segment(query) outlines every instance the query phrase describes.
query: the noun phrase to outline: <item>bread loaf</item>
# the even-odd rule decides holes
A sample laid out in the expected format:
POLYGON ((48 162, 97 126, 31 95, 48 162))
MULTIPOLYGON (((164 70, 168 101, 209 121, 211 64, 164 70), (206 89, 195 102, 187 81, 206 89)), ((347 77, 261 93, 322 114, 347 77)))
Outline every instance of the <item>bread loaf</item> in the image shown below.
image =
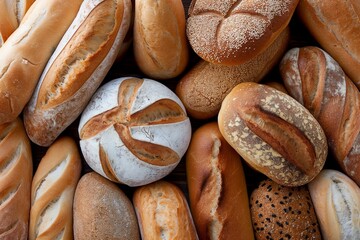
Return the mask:
POLYGON ((135 1, 134 38, 133 47, 134 45, 134 55, 137 65, 144 74, 151 78, 162 80, 176 77, 184 71, 189 61, 189 51, 185 27, 186 22, 184 8, 183 4, 181 0, 160 0, 156 1, 150 0, 144 0, 140 1, 135 1))
POLYGON ((354 82, 358 89, 360 89, 360 76, 358 73, 360 66, 360 2, 356 0, 350 0, 346 1, 338 0, 329 0, 325 1, 321 0, 300 0, 298 10, 300 18, 312 35, 325 51, 329 53, 340 65, 348 76, 354 82))
POLYGON ((30 141, 27 136, 21 120, 18 117, 15 121, 0 125, 0 211, 0 239, 17 239, 26 240, 28 236, 28 230, 30 206, 30 200, 31 184, 33 171, 32 154, 30 145, 30 141))
POLYGON ((0 49, 0 124, 14 120, 19 115, 30 98, 34 90, 42 72, 51 55, 65 32, 78 12, 82 0, 36 0, 25 15, 20 25, 11 35, 0 49))
POLYGON ((267 176, 278 184, 288 186, 298 186, 303 185, 311 181, 321 170, 324 166, 328 151, 327 141, 324 132, 319 124, 310 112, 293 98, 286 94, 271 87, 256 83, 240 83, 227 95, 222 104, 218 117, 219 129, 226 140, 243 158, 251 167, 267 176))
POLYGON ((114 183, 94 172, 89 172, 82 176, 76 188, 74 200, 74 239, 81 240, 119 239, 140 240, 140 234, 135 212, 131 201, 119 187, 114 183))
POLYGON ((19 25, 25 14, 34 1, 35 0, 16 0, 18 1, 10 0, 4 0, 0 1, 0 48, 3 44, 12 33, 19 25))
POLYGON ((335 240, 358 239, 360 235, 360 188, 356 185, 357 184, 344 174, 336 170, 329 169, 325 169, 311 182, 309 184, 309 189, 311 196, 320 225, 322 235, 324 240, 335 240))
POLYGON ((206 61, 202 60, 193 67, 181 78, 176 87, 176 93, 182 101, 189 115, 197 119, 208 119, 217 115, 220 109, 222 101, 232 88, 241 82, 258 82, 278 63, 285 52, 290 36, 289 28, 286 28, 272 44, 264 52, 244 63, 234 66, 226 66, 217 64, 213 64, 206 61))
POLYGON ((81 160, 77 145, 74 140, 69 137, 62 137, 52 144, 40 162, 33 178, 31 190, 31 206, 30 217, 29 240, 40 239, 73 239, 73 199, 76 186, 80 177, 81 169, 81 160))
POLYGON ((260 54, 268 48, 288 25, 297 5, 300 0, 247 0, 243 1, 227 0, 223 1, 209 0, 193 0, 188 10, 189 16, 187 20, 187 35, 191 46, 198 55, 205 60, 212 63, 227 65, 237 65, 245 62, 260 54))
POLYGON ((105 77, 115 60, 129 27, 131 19, 131 10, 132 6, 130 0, 85 0, 82 4, 78 14, 68 29, 49 61, 43 73, 32 97, 24 112, 24 122, 26 130, 31 140, 35 143, 42 146, 49 146, 81 113, 90 99, 105 77))
POLYGON ((254 239, 250 213, 246 182, 240 156, 225 140, 219 131, 217 122, 211 122, 203 125, 194 132, 189 148, 186 155, 186 173, 190 207, 197 230, 200 239, 209 239, 213 240, 220 239, 254 239))
POLYGON ((79 127, 80 144, 82 152, 86 161, 93 170, 110 180, 132 186, 143 185, 158 180, 168 174, 177 166, 188 147, 191 136, 191 124, 184 107, 176 94, 164 85, 154 80, 125 77, 110 81, 102 86, 95 94, 81 116, 79 127))
POLYGON ((321 49, 316 47, 304 47, 290 49, 283 58, 280 66, 280 70, 283 81, 290 95, 292 96, 302 104, 311 112, 321 125, 327 137, 329 148, 335 158, 344 172, 356 182, 360 187, 360 92, 343 71, 339 65, 331 56, 321 49))
POLYGON ((175 185, 169 182, 163 181, 159 181, 137 188, 134 193, 133 202, 138 220, 142 240, 156 239, 169 240, 184 240, 182 239, 193 240, 198 239, 197 233, 193 221, 192 216, 183 192, 175 185))

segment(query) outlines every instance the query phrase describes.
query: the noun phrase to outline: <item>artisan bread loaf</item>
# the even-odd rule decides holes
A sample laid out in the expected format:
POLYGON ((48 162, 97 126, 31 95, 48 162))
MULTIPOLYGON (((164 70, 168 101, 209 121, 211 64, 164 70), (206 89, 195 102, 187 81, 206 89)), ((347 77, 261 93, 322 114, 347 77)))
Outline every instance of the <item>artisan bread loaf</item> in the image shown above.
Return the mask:
POLYGON ((24 112, 24 122, 26 130, 31 140, 35 143, 42 146, 49 146, 81 113, 86 106, 91 97, 103 80, 114 62, 127 32, 131 21, 131 10, 132 6, 130 0, 85 0, 82 4, 80 9, 76 17, 61 40, 58 46, 49 61, 43 73, 32 97, 24 112))
POLYGON ((211 122, 203 125, 194 132, 189 148, 186 155, 186 173, 190 207, 197 230, 200 239, 209 239, 213 240, 220 239, 254 239, 249 206, 249 202, 245 177, 240 156, 225 140, 219 131, 217 122, 211 122))
POLYGON ((7 39, 15 30, 19 25, 25 14, 34 1, 35 0, 16 0, 18 1, 10 0, 4 0, 0 1, 0 48, 7 39))
POLYGON ((324 166, 328 151, 327 141, 323 130, 317 121, 309 111, 293 98, 286 94, 271 87, 262 84, 254 83, 240 83, 227 95, 222 104, 218 117, 219 129, 226 140, 243 158, 251 167, 267 176, 278 184, 288 186, 298 186, 303 185, 311 181, 321 170, 324 166))
POLYGON ((329 0, 325 1, 321 0, 300 0, 298 10, 300 18, 312 35, 325 51, 329 53, 340 65, 348 76, 354 82, 358 89, 360 89, 360 76, 358 72, 360 67, 360 2, 357 0, 350 0, 346 1, 340 0, 329 0))
POLYGON ((184 240, 182 239, 193 240, 198 239, 196 230, 188 204, 182 191, 177 186, 172 183, 163 180, 154 182, 136 189, 133 196, 133 202, 135 209, 140 229, 142 240, 156 239, 169 240, 184 240))
POLYGON ((74 219, 74 239, 81 240, 120 239, 139 240, 140 236, 139 229, 134 208, 131 201, 119 187, 114 183, 94 172, 89 172, 82 176, 76 188, 74 199, 74 207, 73 211, 74 219))
POLYGON ((144 74, 151 78, 162 80, 176 77, 184 71, 189 61, 189 50, 186 35, 185 25, 186 21, 184 7, 181 0, 160 0, 156 1, 150 0, 144 0, 140 1, 135 1, 134 36, 133 47, 134 45, 134 55, 137 65, 144 74))
POLYGON ((309 184, 309 189, 311 196, 320 225, 322 235, 324 240, 335 240, 358 239, 360 235, 360 188, 356 185, 357 184, 344 174, 336 170, 329 169, 325 169, 311 182, 309 184))
POLYGON ((0 49, 0 124, 14 120, 19 115, 30 98, 34 90, 42 72, 51 55, 65 32, 75 17, 83 0, 36 0, 32 5, 25 15, 20 25, 11 35, 0 49))
POLYGON ((221 104, 226 95, 231 91, 231 89, 241 82, 258 82, 278 63, 285 52, 290 36, 289 28, 286 28, 279 36, 264 52, 244 63, 234 66, 227 66, 210 63, 202 59, 181 78, 176 87, 176 93, 182 101, 190 117, 198 119, 208 119, 216 116, 220 110, 221 104))
POLYGON ((191 47, 200 57, 209 62, 218 64, 229 65, 237 65, 245 62, 260 54, 268 48, 288 25, 297 5, 299 0, 247 0, 243 1, 227 0, 223 1, 209 0, 193 0, 188 10, 189 16, 187 20, 187 34, 191 47))
POLYGON ((81 169, 81 160, 78 148, 74 140, 69 137, 62 137, 52 144, 48 149, 45 155, 41 160, 35 173, 33 178, 31 190, 31 206, 30 217, 29 240, 40 239, 73 239, 73 199, 76 186, 80 177, 81 169))
POLYGON ((30 201, 31 185, 33 170, 32 156, 30 144, 30 141, 27 136, 21 120, 18 117, 15 121, 0 125, 0 211, 0 239, 17 239, 26 240, 28 236, 28 230, 30 206, 30 201))
POLYGON ((345 74, 337 62, 331 56, 321 49, 317 47, 304 47, 290 49, 283 58, 280 67, 281 75, 285 86, 290 94, 310 111, 318 121, 324 130, 330 150, 344 172, 356 182, 360 187, 360 92, 352 82, 345 74))
POLYGON ((191 136, 191 124, 184 107, 176 94, 164 85, 154 80, 125 77, 107 82, 97 91, 82 114, 79 125, 80 146, 86 161, 93 170, 110 180, 132 186, 143 185, 158 180, 168 174, 177 166, 188 147, 191 136))

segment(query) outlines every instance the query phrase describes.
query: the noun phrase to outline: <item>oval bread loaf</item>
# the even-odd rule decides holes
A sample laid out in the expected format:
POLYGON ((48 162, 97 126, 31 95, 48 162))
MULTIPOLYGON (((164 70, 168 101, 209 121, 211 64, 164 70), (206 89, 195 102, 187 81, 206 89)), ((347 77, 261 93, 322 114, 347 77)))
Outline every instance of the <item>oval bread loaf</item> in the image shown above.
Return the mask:
POLYGON ((15 121, 0 125, 0 211, 0 239, 17 239, 26 240, 28 236, 28 230, 30 206, 31 183, 33 171, 32 154, 30 145, 30 141, 27 136, 21 120, 18 117, 15 121))
POLYGON ((30 240, 39 239, 73 239, 73 199, 76 186, 80 177, 81 169, 81 160, 78 148, 74 140, 69 137, 62 137, 52 144, 48 149, 45 155, 41 160, 33 177, 31 193, 31 203, 29 237, 30 240))
POLYGON ((105 77, 115 60, 129 27, 131 20, 131 0, 85 0, 82 4, 80 9, 76 17, 61 40, 58 46, 48 62, 32 97, 24 112, 24 122, 26 130, 31 140, 35 143, 42 146, 49 146, 81 113, 93 94, 97 89, 105 77))
POLYGON ((262 84, 254 83, 240 83, 227 95, 222 104, 218 118, 219 129, 226 140, 243 158, 251 167, 267 176, 271 179, 279 184, 287 186, 298 186, 303 185, 309 182, 320 172, 324 165, 327 155, 328 148, 325 135, 320 125, 309 111, 293 98, 286 94, 271 87, 262 84))

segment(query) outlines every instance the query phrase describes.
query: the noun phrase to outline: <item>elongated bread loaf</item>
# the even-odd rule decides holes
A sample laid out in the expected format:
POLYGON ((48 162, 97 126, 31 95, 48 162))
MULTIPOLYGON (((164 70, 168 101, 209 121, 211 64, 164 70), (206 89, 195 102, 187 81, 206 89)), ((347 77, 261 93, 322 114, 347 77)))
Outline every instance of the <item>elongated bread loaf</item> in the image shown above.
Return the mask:
POLYGON ((30 197, 33 168, 32 157, 30 145, 30 141, 27 136, 22 123, 20 119, 16 119, 15 121, 0 125, 0 211, 0 239, 17 239, 26 240, 28 235, 28 229, 30 206, 30 197))
POLYGON ((68 137, 63 137, 54 142, 47 151, 44 157, 42 158, 33 178, 31 190, 31 208, 30 215, 29 240, 40 239, 73 239, 73 201, 75 189, 80 176, 81 168, 81 160, 77 145, 74 140, 68 137))

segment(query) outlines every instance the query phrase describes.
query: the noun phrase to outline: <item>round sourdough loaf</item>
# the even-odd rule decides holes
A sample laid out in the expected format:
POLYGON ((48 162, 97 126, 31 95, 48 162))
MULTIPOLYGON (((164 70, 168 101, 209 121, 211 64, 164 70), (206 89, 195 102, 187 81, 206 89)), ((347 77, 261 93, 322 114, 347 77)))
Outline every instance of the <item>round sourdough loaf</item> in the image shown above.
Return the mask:
POLYGON ((328 151, 327 141, 323 130, 317 121, 309 111, 293 98, 288 95, 269 86, 256 83, 240 83, 227 95, 222 104, 218 117, 219 128, 222 134, 227 141, 243 158, 250 166, 267 176, 277 183, 288 186, 298 186, 303 185, 309 182, 320 172, 324 165, 328 151))
POLYGON ((191 124, 184 107, 176 94, 164 85, 154 80, 127 77, 113 80, 102 86, 95 94, 83 113, 79 124, 80 146, 85 159, 92 169, 113 181, 132 186, 143 185, 157 180, 169 174, 177 165, 188 148, 191 136, 191 124))

